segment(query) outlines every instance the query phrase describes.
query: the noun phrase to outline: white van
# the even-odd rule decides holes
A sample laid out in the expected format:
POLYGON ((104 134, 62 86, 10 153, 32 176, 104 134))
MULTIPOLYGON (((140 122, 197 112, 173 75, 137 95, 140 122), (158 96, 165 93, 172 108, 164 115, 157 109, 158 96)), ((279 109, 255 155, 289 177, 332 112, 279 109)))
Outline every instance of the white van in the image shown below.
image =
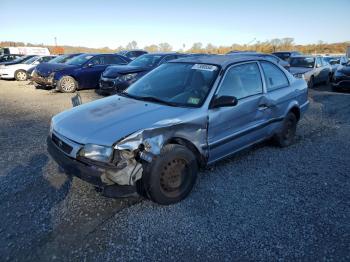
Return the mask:
POLYGON ((50 55, 50 52, 48 48, 42 47, 4 47, 2 51, 3 51, 3 54, 13 54, 30 55, 50 55))

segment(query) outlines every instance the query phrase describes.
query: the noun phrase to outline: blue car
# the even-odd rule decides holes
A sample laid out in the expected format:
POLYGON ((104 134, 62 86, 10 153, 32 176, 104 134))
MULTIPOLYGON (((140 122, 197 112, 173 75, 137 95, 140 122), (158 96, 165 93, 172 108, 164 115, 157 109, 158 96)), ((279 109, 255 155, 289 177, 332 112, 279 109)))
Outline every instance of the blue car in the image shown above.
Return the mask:
POLYGON ((94 89, 98 87, 100 76, 103 71, 110 65, 127 65, 131 60, 118 54, 82 54, 77 56, 65 63, 57 64, 47 64, 38 68, 33 72, 33 76, 40 85, 50 86, 61 92, 70 93, 82 89, 94 89))

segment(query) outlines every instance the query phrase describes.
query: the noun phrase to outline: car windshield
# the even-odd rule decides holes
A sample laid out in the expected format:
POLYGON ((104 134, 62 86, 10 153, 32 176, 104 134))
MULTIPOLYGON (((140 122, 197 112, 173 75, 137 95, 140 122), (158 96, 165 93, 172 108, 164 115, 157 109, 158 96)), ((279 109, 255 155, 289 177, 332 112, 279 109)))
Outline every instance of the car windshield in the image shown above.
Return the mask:
POLYGON ((22 56, 24 57, 19 57, 14 60, 10 61, 12 63, 16 63, 23 62, 33 57, 34 56, 22 56))
POLYGON ((48 63, 64 63, 69 59, 70 55, 61 55, 59 56, 58 56, 49 61, 48 63))
POLYGON ((166 63, 157 68, 130 86, 122 95, 128 96, 135 99, 159 103, 172 106, 195 107, 200 107, 205 100, 219 72, 219 67, 214 65, 187 63, 166 63))
POLYGON ((131 66, 149 67, 153 67, 156 66, 163 57, 162 55, 152 55, 148 54, 140 56, 128 64, 131 66))
POLYGON ((38 56, 35 56, 23 62, 23 64, 31 64, 37 60, 38 58, 38 56))
POLYGON ((71 65, 82 65, 93 57, 93 55, 86 54, 82 54, 82 55, 77 56, 71 59, 67 62, 66 63, 66 64, 71 65))
POLYGON ((290 66, 293 67, 297 67, 312 68, 314 67, 315 59, 316 58, 310 57, 292 57, 290 61, 290 66))

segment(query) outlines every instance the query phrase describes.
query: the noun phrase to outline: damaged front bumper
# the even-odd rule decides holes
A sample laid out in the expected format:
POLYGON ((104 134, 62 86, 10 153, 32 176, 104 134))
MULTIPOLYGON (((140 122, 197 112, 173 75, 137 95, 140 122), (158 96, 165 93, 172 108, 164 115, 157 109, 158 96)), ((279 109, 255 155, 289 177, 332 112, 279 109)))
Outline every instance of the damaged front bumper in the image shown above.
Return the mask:
POLYGON ((116 168, 105 167, 83 162, 76 159, 70 157, 63 153, 59 147, 55 144, 50 136, 47 139, 47 145, 48 151, 51 156, 57 163, 61 167, 62 167, 67 175, 75 176, 81 179, 102 189, 103 190, 112 188, 118 191, 117 195, 118 197, 131 194, 136 192, 136 185, 120 185, 110 182, 106 177, 106 173, 116 173, 116 168))

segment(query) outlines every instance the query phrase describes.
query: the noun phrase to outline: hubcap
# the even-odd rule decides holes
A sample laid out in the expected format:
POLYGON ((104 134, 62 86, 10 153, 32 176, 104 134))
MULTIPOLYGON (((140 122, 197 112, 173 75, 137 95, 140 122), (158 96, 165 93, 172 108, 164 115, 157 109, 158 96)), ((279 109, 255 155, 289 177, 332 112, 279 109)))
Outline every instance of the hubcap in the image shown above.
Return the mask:
POLYGON ((18 72, 17 74, 17 78, 22 81, 26 79, 26 73, 21 71, 22 72, 18 72))
POLYGON ((170 195, 177 192, 182 191, 183 188, 185 183, 184 182, 186 175, 187 171, 187 164, 185 160, 181 159, 175 159, 169 162, 164 166, 160 176, 160 185, 162 190, 165 194, 170 195))
POLYGON ((66 92, 70 92, 74 90, 75 86, 74 82, 70 79, 63 79, 62 82, 61 86, 62 90, 66 92))

